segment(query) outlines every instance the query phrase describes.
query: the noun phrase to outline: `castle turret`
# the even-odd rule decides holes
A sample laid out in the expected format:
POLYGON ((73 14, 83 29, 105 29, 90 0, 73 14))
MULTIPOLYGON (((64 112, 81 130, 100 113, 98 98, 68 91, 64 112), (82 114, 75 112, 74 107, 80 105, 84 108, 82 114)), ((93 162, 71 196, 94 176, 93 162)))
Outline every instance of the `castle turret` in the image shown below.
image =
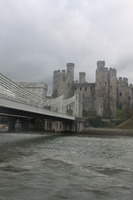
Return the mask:
POLYGON ((69 81, 71 84, 74 80, 74 63, 67 63, 67 71, 69 79, 69 81))
POLYGON ((97 61, 97 69, 104 69, 105 67, 105 61, 97 61))
POLYGON ((85 72, 80 72, 79 75, 79 83, 85 83, 86 82, 85 79, 85 74, 86 76, 85 72))

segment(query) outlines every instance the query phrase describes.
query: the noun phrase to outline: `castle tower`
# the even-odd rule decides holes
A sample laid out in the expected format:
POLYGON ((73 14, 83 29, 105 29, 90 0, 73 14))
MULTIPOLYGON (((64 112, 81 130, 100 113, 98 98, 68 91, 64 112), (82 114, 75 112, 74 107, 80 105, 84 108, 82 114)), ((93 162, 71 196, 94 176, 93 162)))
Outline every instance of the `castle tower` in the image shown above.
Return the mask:
POLYGON ((57 97, 63 95, 64 95, 64 98, 69 98, 71 93, 71 87, 74 80, 74 64, 72 63, 67 63, 66 68, 67 66, 67 71, 63 70, 62 71, 58 70, 54 72, 53 77, 53 97, 57 97))
POLYGON ((132 94, 132 90, 128 89, 131 87, 128 87, 128 79, 124 77, 125 78, 119 77, 119 79, 117 81, 118 85, 117 94, 117 105, 119 109, 123 109, 127 107, 131 107, 132 103, 131 105, 132 94))
POLYGON ((96 99, 95 104, 96 110, 98 115, 106 117, 106 118, 111 117, 115 117, 116 113, 116 108, 117 90, 117 83, 116 74, 116 70, 111 68, 110 69, 106 68, 105 67, 105 61, 99 61, 97 62, 96 79, 95 95, 96 99))
POLYGON ((85 83, 86 81, 85 80, 85 76, 86 74, 84 72, 80 72, 79 75, 79 83, 85 83))
POLYGON ((67 68, 68 80, 69 78, 68 82, 71 84, 74 80, 74 63, 67 63, 67 68))
POLYGON ((58 97, 59 96, 58 92, 59 94, 59 82, 60 74, 60 70, 56 70, 58 71, 54 71, 53 74, 53 92, 52 96, 54 97, 58 97))

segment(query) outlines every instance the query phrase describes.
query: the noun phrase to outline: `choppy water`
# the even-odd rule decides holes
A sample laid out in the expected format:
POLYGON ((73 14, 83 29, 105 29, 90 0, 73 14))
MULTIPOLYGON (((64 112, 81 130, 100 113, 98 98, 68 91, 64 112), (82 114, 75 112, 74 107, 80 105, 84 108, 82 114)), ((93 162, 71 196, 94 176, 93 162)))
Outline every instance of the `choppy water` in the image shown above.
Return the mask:
POLYGON ((76 135, 72 136, 68 135, 57 135, 47 134, 43 135, 39 134, 14 134, 0 133, 0 200, 62 200, 66 199, 73 200, 109 200, 107 199, 116 200, 133 200, 133 137, 99 137, 76 135))

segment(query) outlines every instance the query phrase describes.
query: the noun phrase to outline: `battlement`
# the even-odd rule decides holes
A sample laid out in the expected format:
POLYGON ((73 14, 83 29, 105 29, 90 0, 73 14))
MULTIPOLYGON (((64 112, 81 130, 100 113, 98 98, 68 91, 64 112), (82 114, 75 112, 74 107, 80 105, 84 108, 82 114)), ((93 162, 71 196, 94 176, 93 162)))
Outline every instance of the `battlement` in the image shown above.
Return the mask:
POLYGON ((104 75, 105 76, 110 75, 110 77, 116 77, 117 72, 116 69, 112 68, 109 68, 105 67, 105 61, 98 61, 97 64, 97 68, 96 73, 97 71, 97 78, 100 74, 100 77, 102 73, 102 77, 104 75))
POLYGON ((56 75, 60 74, 60 70, 56 70, 55 72, 54 70, 54 75, 56 75))
POLYGON ((86 73, 84 72, 79 72, 79 75, 84 76, 85 76, 86 73))
POLYGON ((59 76, 57 75, 69 73, 73 75, 74 73, 74 63, 67 63, 66 68, 67 66, 67 71, 65 70, 55 70, 53 74, 55 76, 59 76))
POLYGON ((74 67, 74 63, 67 63, 67 67, 74 67))
POLYGON ((128 82, 128 78, 122 77, 124 78, 120 77, 119 78, 119 82, 123 82, 127 83, 128 82))
POLYGON ((116 69, 112 68, 109 68, 105 67, 105 61, 97 61, 97 70, 104 71, 104 72, 108 72, 113 75, 116 75, 116 69))
POLYGON ((124 76, 123 81, 123 82, 128 83, 128 78, 125 78, 124 76))
POLYGON ((116 76, 117 71, 115 71, 117 70, 113 68, 109 68, 109 72, 111 76, 116 76))
POLYGON ((123 77, 119 77, 118 82, 120 85, 126 85, 127 87, 128 83, 128 78, 123 77))
POLYGON ((61 74, 66 74, 66 70, 57 70, 55 71, 54 72, 54 76, 57 76, 61 74))
POLYGON ((100 69, 105 69, 105 61, 97 61, 97 69, 102 70, 100 69))

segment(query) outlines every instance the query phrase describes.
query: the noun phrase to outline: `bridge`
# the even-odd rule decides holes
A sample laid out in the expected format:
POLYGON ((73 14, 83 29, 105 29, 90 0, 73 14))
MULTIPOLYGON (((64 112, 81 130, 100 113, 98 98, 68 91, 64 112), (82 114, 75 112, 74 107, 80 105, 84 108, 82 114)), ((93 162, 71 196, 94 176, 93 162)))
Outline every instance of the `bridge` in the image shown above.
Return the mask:
POLYGON ((2 74, 0 72, 0 115, 7 116, 8 118, 8 130, 10 131, 14 131, 15 129, 15 124, 18 119, 21 121, 21 125, 23 129, 27 129, 29 120, 31 119, 38 118, 44 118, 45 120, 45 124, 46 126, 46 122, 52 122, 54 121, 53 125, 56 130, 57 128, 55 122, 60 121, 60 125, 57 123, 59 128, 59 125, 61 130, 69 129, 67 128, 69 127, 73 128, 72 127, 73 122, 74 124, 75 119, 79 114, 79 101, 78 94, 68 99, 64 99, 63 96, 62 96, 55 98, 48 98, 33 94, 33 93, 25 89, 2 74), (67 115, 68 109, 72 111, 71 114, 67 115), (61 122, 62 124, 62 129, 61 127, 61 122))

